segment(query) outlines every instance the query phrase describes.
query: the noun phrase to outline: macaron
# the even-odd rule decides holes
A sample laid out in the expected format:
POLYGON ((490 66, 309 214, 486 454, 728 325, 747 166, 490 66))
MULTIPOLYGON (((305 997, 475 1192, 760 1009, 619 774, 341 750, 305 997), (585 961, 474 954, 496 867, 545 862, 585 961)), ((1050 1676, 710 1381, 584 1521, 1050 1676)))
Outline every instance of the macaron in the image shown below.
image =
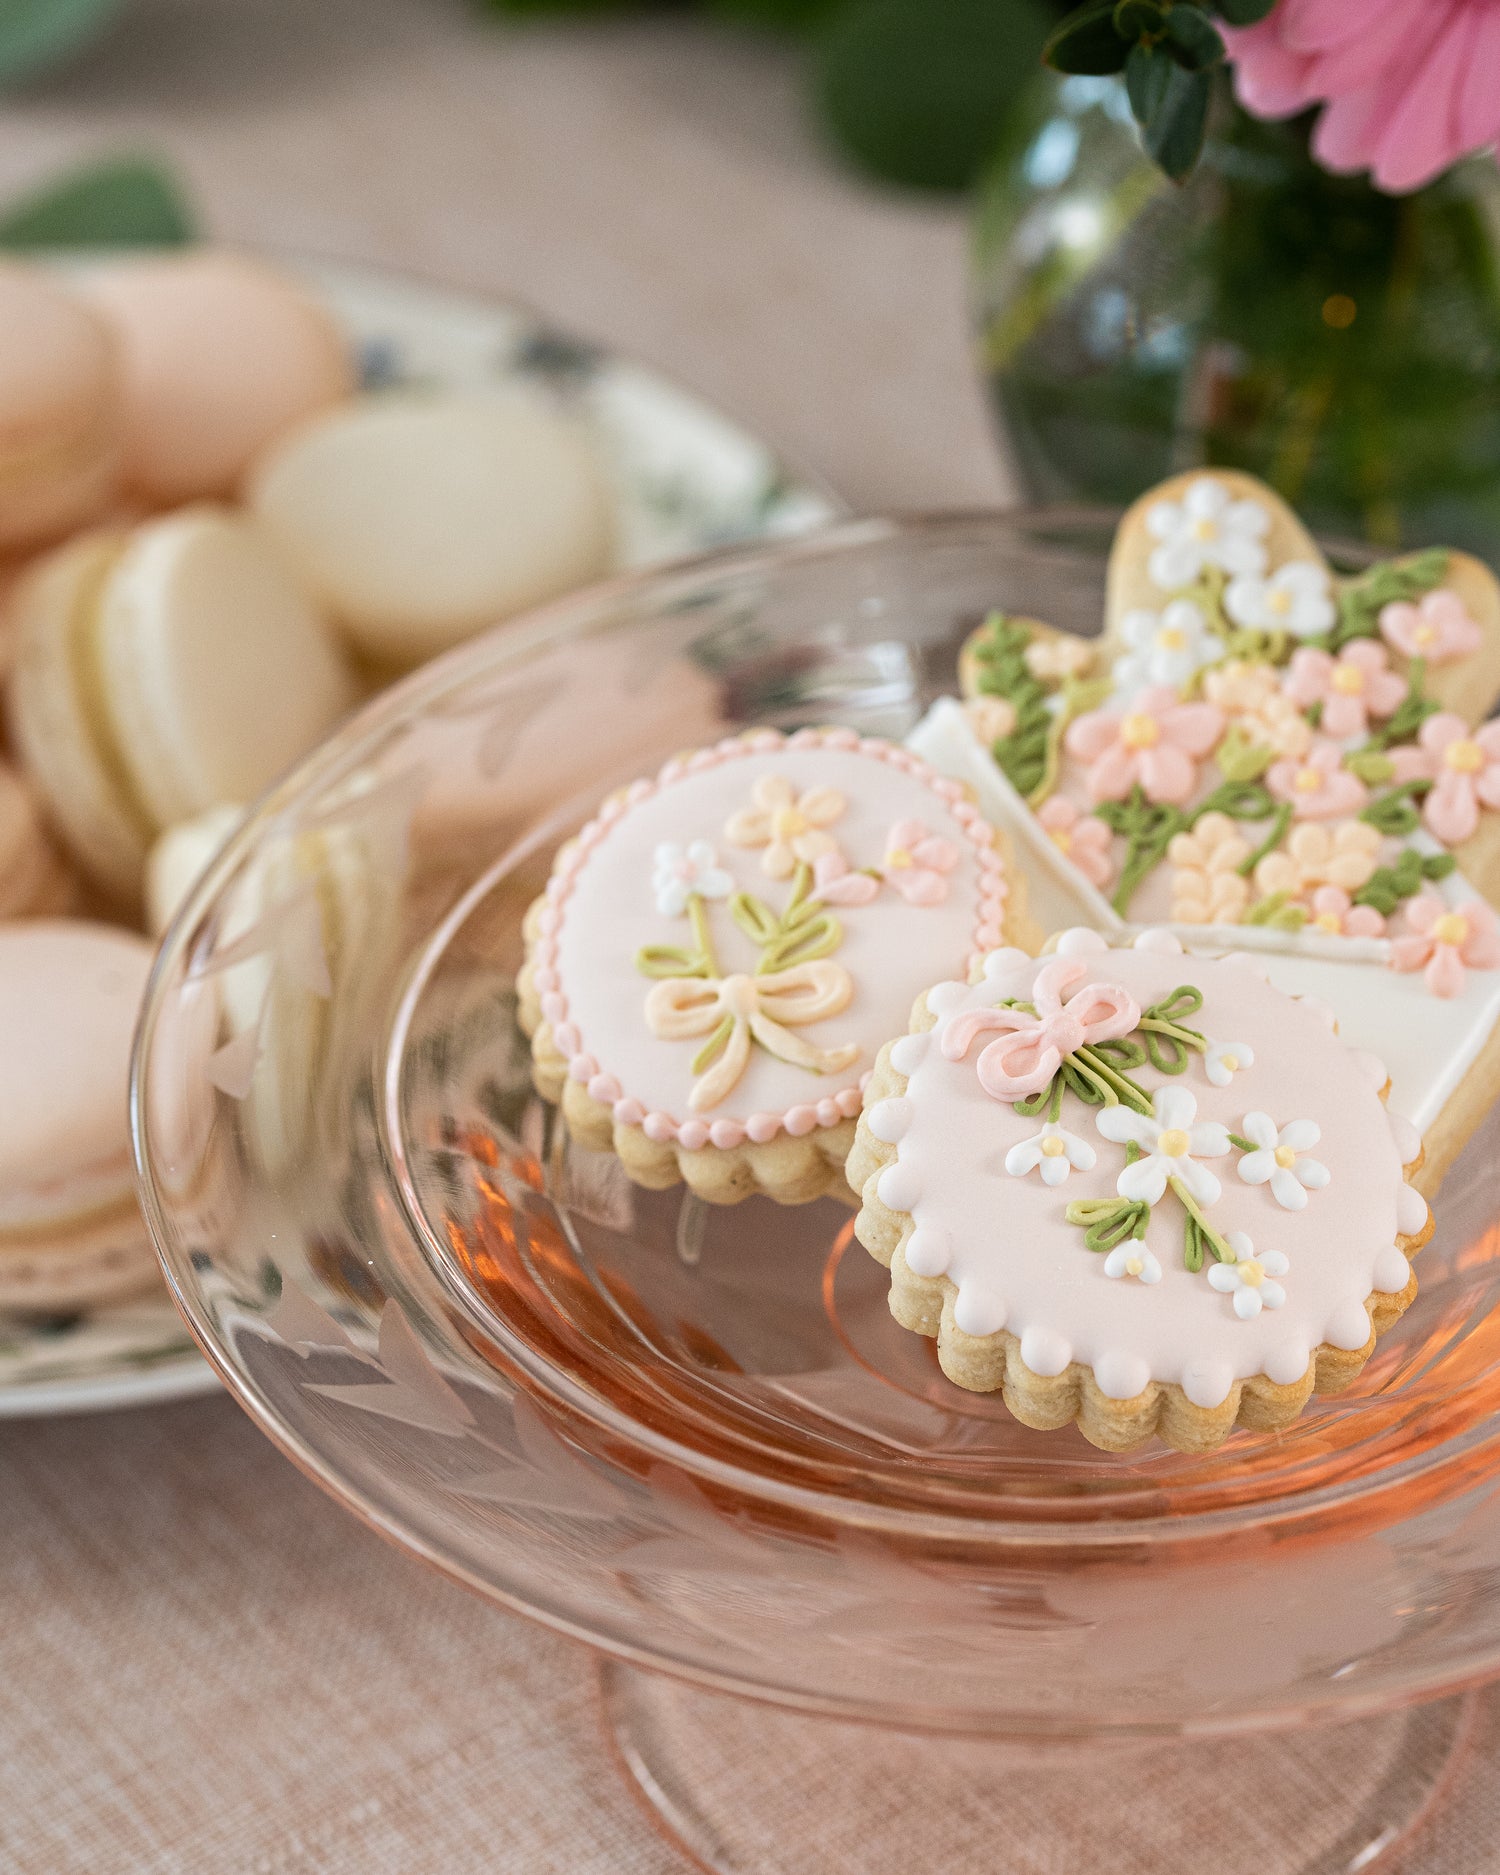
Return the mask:
POLYGON ((35 798, 22 776, 8 764, 0 763, 0 920, 59 915, 71 909, 76 895, 76 879, 43 830, 35 798))
POLYGON ((537 388, 511 386, 467 394, 401 392, 358 399, 294 430, 259 462, 246 483, 249 503, 360 652, 378 663, 412 665, 533 604, 588 582, 608 570, 613 556, 614 518, 611 493, 598 450, 584 425, 537 388))
POLYGON ((334 317, 291 276, 266 262, 227 251, 211 249, 110 263, 86 276, 82 287, 117 339, 123 384, 124 476, 128 488, 158 506, 232 494, 253 457, 292 425, 349 395, 356 380, 351 348, 334 317))
POLYGON ((18 638, 10 701, 13 742, 67 846, 97 884, 124 904, 138 900, 148 850, 161 831, 226 800, 252 800, 275 776, 311 748, 355 700, 354 681, 323 620, 254 525, 229 511, 201 505, 118 533, 85 536, 41 562, 14 594, 18 638))
POLYGON ((158 939, 166 930, 199 877, 244 817, 244 809, 234 805, 221 805, 167 830, 157 839, 148 856, 145 879, 145 903, 147 929, 158 939))
POLYGON ((31 547, 88 522, 111 497, 121 468, 123 387, 117 347, 109 330, 97 313, 46 271, 14 261, 0 261, 0 534, 0 551, 31 547))
POLYGON ((135 1199, 128 1127, 128 1077, 133 1033, 154 953, 145 939, 117 928, 69 919, 0 925, 0 1089, 0 1310, 53 1313, 114 1300, 151 1288, 157 1280, 156 1258, 135 1199))

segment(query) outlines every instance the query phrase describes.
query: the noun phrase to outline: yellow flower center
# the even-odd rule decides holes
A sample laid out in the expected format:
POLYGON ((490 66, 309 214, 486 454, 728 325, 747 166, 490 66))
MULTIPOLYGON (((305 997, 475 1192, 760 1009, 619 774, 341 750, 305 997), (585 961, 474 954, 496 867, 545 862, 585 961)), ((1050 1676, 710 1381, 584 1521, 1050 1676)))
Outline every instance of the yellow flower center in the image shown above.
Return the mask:
POLYGON ((1274 1152, 1274 1157, 1278 1166, 1284 1169, 1289 1169, 1296 1163, 1297 1152, 1289 1146, 1283 1145, 1277 1147, 1274 1152))
POLYGON ((773 831, 778 838, 787 840, 807 832, 808 824, 805 816, 795 807, 787 807, 777 811, 773 817, 773 831))
POLYGON ((1152 748, 1161 740, 1161 725, 1152 715, 1142 712, 1134 712, 1124 718, 1121 725, 1121 739, 1129 750, 1142 750, 1152 748))
POLYGON ((1292 597, 1290 593, 1282 589, 1274 589, 1266 595, 1266 607, 1273 613, 1280 616, 1287 614, 1292 608, 1292 597))
POLYGON ((1161 1132, 1156 1149, 1163 1155, 1172 1158, 1182 1157, 1188 1153, 1191 1139, 1185 1130, 1178 1128, 1172 1128, 1161 1132))
POLYGON ((1166 651, 1174 652, 1183 650, 1187 643, 1186 633, 1177 627, 1165 627, 1157 633, 1156 642, 1159 648, 1166 651))
POLYGON ((1439 943, 1457 946, 1462 944, 1469 935, 1468 921, 1462 916, 1456 913, 1447 913, 1436 920, 1432 928, 1432 936, 1439 943))
POLYGON ((1323 786, 1324 778, 1320 770, 1311 766, 1304 766, 1297 771, 1293 781, 1293 787, 1296 792, 1306 794, 1317 792, 1323 786))
POLYGON ((1445 767, 1456 773, 1471 774, 1478 772, 1485 766, 1485 753, 1477 742, 1471 739, 1458 739, 1444 751, 1443 759, 1445 767))
POLYGON ((1333 671, 1331 679, 1331 688, 1340 695, 1353 696, 1361 694, 1365 687, 1365 674, 1358 666, 1342 662, 1333 671))
POLYGON ((905 849, 895 848, 888 852, 885 859, 886 870, 900 870, 910 868, 914 863, 912 855, 905 849))
POLYGON ((1131 1255, 1126 1260, 1125 1267, 1127 1274, 1133 1277, 1138 1277, 1142 1274, 1144 1267, 1144 1259, 1139 1255, 1131 1255))
POLYGON ((1235 1267, 1241 1283, 1251 1288, 1258 1288, 1263 1284, 1265 1272, 1260 1262, 1256 1258, 1237 1263, 1235 1267))
POLYGON ((1316 916, 1313 921, 1314 927, 1325 932, 1336 935, 1340 934, 1342 929, 1341 921, 1337 913, 1325 912, 1316 916))
POLYGON ((1233 1054, 1224 1054, 1219 1057, 1220 1065, 1231 1073, 1238 1071, 1241 1065, 1239 1058, 1233 1054))
POLYGON ((1209 519, 1200 519, 1194 523, 1192 530, 1192 537, 1201 542, 1208 542, 1215 539, 1217 531, 1215 524, 1209 519))
POLYGON ((1051 838, 1054 844, 1061 853, 1066 856, 1070 853, 1073 842, 1073 836, 1068 830, 1058 829, 1051 832, 1051 838))
POLYGON ((1426 622, 1417 626, 1413 633, 1413 641, 1418 647, 1425 649, 1430 646, 1436 641, 1438 634, 1436 628, 1426 622))
POLYGON ((1054 1135, 1046 1138, 1042 1143, 1041 1150, 1045 1157, 1054 1158, 1064 1155, 1065 1145, 1062 1139, 1054 1135))

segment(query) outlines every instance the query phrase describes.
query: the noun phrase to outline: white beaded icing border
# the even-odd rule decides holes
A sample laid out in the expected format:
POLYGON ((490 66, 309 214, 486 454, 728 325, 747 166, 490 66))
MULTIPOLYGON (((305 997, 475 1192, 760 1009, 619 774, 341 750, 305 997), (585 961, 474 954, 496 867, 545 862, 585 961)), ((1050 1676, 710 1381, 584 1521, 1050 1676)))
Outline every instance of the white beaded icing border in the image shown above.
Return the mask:
MULTIPOLYGON (((901 1142, 915 1118, 914 1104, 904 1091, 872 1104, 864 1120, 874 1138, 895 1151, 878 1176, 875 1191, 880 1203, 893 1213, 910 1216, 922 1195, 920 1181, 901 1161, 901 1142)), ((1410 1279, 1410 1261, 1396 1243, 1381 1251, 1374 1270, 1375 1290, 1346 1298, 1335 1307, 1319 1341, 1351 1353, 1366 1347, 1370 1332, 1367 1295, 1401 1293, 1410 1279)), ((1151 1381, 1168 1382, 1173 1377, 1150 1374, 1138 1358, 1108 1351, 1093 1363, 1094 1379, 1107 1399, 1134 1399, 1151 1381)), ((1062 1374, 1073 1358, 1071 1343, 1061 1333, 1032 1326, 1020 1338, 1021 1361, 1036 1374, 1046 1377, 1062 1374)), ((1190 1366, 1178 1382, 1191 1404, 1211 1411, 1223 1404, 1235 1381, 1226 1364, 1199 1363, 1190 1366)), ((941 1230, 930 1226, 910 1232, 905 1245, 906 1263, 915 1276, 944 1276, 952 1249, 941 1230)), ((936 1029, 911 1032, 891 1047, 890 1064, 907 1084, 932 1044, 936 1029)), ((1425 1198, 1403 1179, 1397 1194, 1397 1230, 1402 1237, 1418 1237, 1426 1228, 1429 1212, 1425 1198)), ((1091 955, 1117 948, 1091 927, 1076 927, 1060 934, 1054 947, 1059 955, 1091 955)), ((1400 1163, 1405 1169, 1421 1155, 1421 1137, 1408 1119, 1385 1110, 1400 1163)), ((971 985, 955 981, 935 985, 925 998, 929 1012, 940 1021, 967 997, 971 985)), ((1380 1093, 1389 1079, 1384 1063, 1370 1051, 1345 1047, 1353 1065, 1380 1093)), ((1185 949, 1173 932, 1153 927, 1136 936, 1133 947, 1176 954, 1185 949)), ((983 958, 982 973, 987 980, 1029 960, 1021 950, 1006 947, 983 958)), ((1219 960, 1270 981, 1263 960, 1249 953, 1230 953, 1219 960)), ((1288 997, 1334 1029, 1334 1012, 1314 997, 1288 997)), ((1307 1362, 1299 1357, 1295 1372, 1267 1373, 1272 1382, 1292 1383, 1304 1374, 1307 1362)), ((994 1324, 967 1324, 956 1315, 957 1326, 979 1336, 998 1331, 994 1324)))
POLYGON ((559 859, 547 887, 533 957, 532 979, 557 1052, 567 1060, 568 1078, 583 1085, 591 1099, 611 1109, 616 1124, 640 1128, 653 1143, 675 1142, 688 1151, 710 1146, 724 1150, 768 1142, 783 1131, 795 1138, 858 1116, 869 1076, 835 1096, 795 1105, 780 1113, 755 1113, 747 1119, 682 1120, 659 1110, 648 1110, 585 1050, 559 979, 558 950, 566 905, 583 862, 630 809, 663 789, 730 760, 785 750, 826 749, 869 757, 913 776, 942 801, 974 851, 980 874, 979 903, 969 967, 1003 941, 1003 916, 1008 887, 994 831, 971 801, 963 784, 943 776, 910 750, 878 738, 863 737, 851 729, 801 729, 789 736, 768 728, 728 739, 667 762, 654 779, 639 780, 606 803, 559 859))

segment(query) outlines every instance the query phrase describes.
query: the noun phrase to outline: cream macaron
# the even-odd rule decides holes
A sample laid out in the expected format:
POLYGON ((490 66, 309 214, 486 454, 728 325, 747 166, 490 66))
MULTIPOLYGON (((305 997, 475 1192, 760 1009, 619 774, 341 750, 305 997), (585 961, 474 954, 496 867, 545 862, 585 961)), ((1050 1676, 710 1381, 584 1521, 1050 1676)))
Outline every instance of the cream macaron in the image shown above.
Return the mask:
POLYGON ((355 700, 354 680, 323 621, 254 525, 229 511, 201 505, 127 531, 82 537, 40 563, 13 596, 18 635, 10 702, 13 742, 66 844, 96 884, 125 904, 138 900, 147 853, 160 832, 225 800, 251 800, 282 770, 311 748, 355 700))
POLYGON ((0 515, 0 550, 26 549, 89 521, 103 508, 114 490, 121 465, 122 379, 116 342, 96 312, 42 269, 5 260, 0 263, 0 515))
POLYGON ((256 454, 293 424, 351 394, 356 380, 350 346, 334 317, 293 278, 268 263, 228 251, 208 250, 116 262, 88 274, 82 285, 117 338, 123 374, 124 474, 129 490, 160 506, 230 495, 256 454))
POLYGON ((157 1261, 135 1198, 128 1128, 128 1075, 133 1034, 154 953, 145 939, 114 927, 69 920, 0 924, 0 1143, 0 1311, 53 1313, 111 1301, 151 1288, 157 1280, 157 1261))
POLYGON ((22 776, 6 763, 0 762, 0 921, 43 916, 57 916, 72 909, 77 893, 77 880, 46 835, 32 791, 22 776))
POLYGON ((614 518, 610 485, 586 426, 537 389, 515 386, 470 394, 401 392, 360 398, 293 431, 258 463, 246 486, 251 505, 362 654, 379 664, 411 665, 531 605, 584 583, 608 570, 613 556, 614 518))

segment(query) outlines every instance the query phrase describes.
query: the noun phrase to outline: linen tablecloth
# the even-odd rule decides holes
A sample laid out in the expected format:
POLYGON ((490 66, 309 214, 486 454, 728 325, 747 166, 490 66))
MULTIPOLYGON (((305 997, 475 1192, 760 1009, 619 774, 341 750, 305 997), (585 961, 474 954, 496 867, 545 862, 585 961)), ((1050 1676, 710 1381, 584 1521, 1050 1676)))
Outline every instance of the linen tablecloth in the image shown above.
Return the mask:
MULTIPOLYGON (((148 147, 176 163, 215 235, 399 269, 524 300, 562 324, 667 369, 750 424, 861 510, 996 503, 1010 492, 966 358, 963 215, 949 205, 873 191, 839 172, 806 123, 795 62, 781 45, 669 18, 503 30, 451 0, 133 0, 108 38, 69 72, 0 105, 0 194, 11 194, 90 154, 148 147)), ((0 1425, 0 1869, 7 1875, 222 1875, 680 1875, 686 1864, 647 1825, 602 1750, 589 1659, 579 1650, 460 1592, 381 1542, 306 1482, 223 1397, 107 1416, 0 1425)), ((1500 1868, 1500 1721, 1490 1717, 1461 1795, 1415 1845, 1410 1868, 1459 1875, 1500 1868)), ((1213 1847, 1182 1818, 1183 1866, 1214 1875, 1213 1847)))

